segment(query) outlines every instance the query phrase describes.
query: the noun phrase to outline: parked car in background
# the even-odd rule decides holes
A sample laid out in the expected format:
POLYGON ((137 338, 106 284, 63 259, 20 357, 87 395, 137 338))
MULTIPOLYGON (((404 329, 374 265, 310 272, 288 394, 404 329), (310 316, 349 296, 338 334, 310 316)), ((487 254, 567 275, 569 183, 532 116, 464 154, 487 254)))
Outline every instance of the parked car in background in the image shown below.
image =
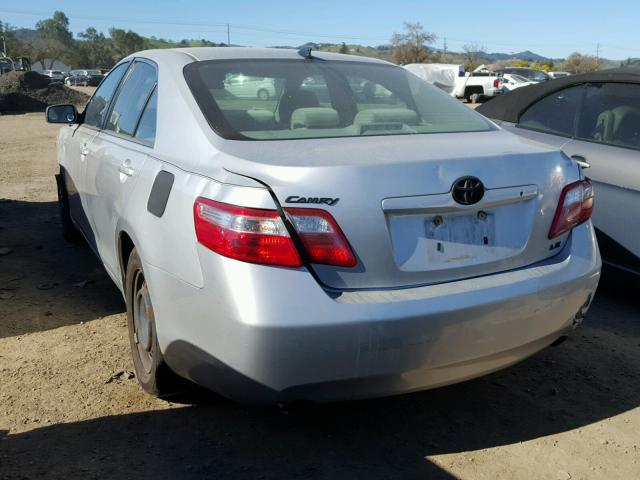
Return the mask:
POLYGON ((551 71, 553 72, 548 72, 549 77, 552 79, 554 79, 566 77, 571 75, 571 73, 567 72, 563 72, 557 71, 559 72, 555 72, 551 71))
POLYGON ((64 80, 65 76, 65 72, 64 72, 57 70, 43 70, 39 73, 42 75, 49 78, 52 82, 61 82, 64 80))
POLYGON ((14 63, 12 59, 7 57, 0 56, 0 75, 2 75, 10 72, 14 70, 14 63))
POLYGON ((48 107, 47 121, 64 124, 58 139, 58 193, 63 233, 72 240, 83 234, 126 299, 130 344, 137 378, 144 389, 155 395, 171 394, 171 377, 177 374, 232 398, 254 402, 324 401, 387 395, 459 382, 507 367, 561 339, 580 324, 591 302, 599 279, 600 259, 590 217, 593 201, 591 185, 574 162, 557 150, 516 137, 399 66, 375 59, 324 52, 311 54, 288 49, 208 48, 148 50, 125 58, 107 76, 80 115, 71 104, 48 107), (243 98, 229 93, 238 77, 284 87, 275 98, 243 98))
POLYGON ((76 69, 71 71, 64 81, 67 86, 97 86, 102 80, 104 76, 99 70, 80 69, 76 69))
POLYGON ((225 90, 234 96, 240 98, 256 98, 262 100, 266 100, 275 97, 275 85, 273 79, 250 76, 239 74, 229 74, 224 81, 225 90))
POLYGON ((522 76, 530 81, 537 82, 542 82, 550 80, 551 78, 545 71, 539 70, 531 68, 521 67, 506 67, 502 68, 499 68, 495 70, 496 73, 505 74, 514 74, 522 76))
POLYGON ((511 91, 515 89, 535 84, 537 83, 519 75, 507 73, 503 75, 503 80, 502 85, 506 91, 511 91))
POLYGON ((459 64, 408 64, 403 67, 423 80, 436 86, 457 98, 464 98, 469 102, 481 99, 490 99, 505 92, 502 86, 502 77, 488 69, 483 65, 471 72, 466 72, 463 65, 459 64))
POLYGON ((619 69, 566 77, 513 92, 498 101, 479 107, 478 111, 501 124, 505 128, 517 134, 560 149, 589 169, 585 172, 593 182, 597 200, 593 218, 605 264, 618 270, 640 275, 640 73, 631 69, 619 69))

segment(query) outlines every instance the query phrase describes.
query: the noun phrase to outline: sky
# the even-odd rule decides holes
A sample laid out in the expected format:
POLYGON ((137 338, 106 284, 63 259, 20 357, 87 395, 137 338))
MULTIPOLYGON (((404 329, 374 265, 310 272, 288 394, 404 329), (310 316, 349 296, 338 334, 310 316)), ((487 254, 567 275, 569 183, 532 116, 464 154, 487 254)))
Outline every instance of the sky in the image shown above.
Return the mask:
POLYGON ((251 46, 299 45, 308 41, 371 45, 387 44, 393 33, 402 31, 403 23, 419 21, 427 31, 435 33, 438 38, 435 46, 442 48, 445 38, 450 51, 460 51, 463 44, 480 44, 488 52, 512 53, 530 50, 547 57, 563 58, 575 51, 613 59, 640 57, 640 2, 612 0, 602 1, 580 0, 494 1, 478 0, 432 1, 376 0, 358 1, 354 0, 306 2, 299 0, 266 1, 240 0, 233 1, 195 0, 181 2, 157 0, 109 0, 104 2, 92 0, 31 0, 27 2, 1 2, 0 7, 0 20, 17 27, 33 27, 38 20, 51 16, 54 10, 63 10, 69 18, 71 31, 77 33, 91 26, 107 34, 109 27, 130 29, 143 35, 178 40, 185 38, 203 38, 217 42, 227 42, 227 23, 232 44, 251 46))

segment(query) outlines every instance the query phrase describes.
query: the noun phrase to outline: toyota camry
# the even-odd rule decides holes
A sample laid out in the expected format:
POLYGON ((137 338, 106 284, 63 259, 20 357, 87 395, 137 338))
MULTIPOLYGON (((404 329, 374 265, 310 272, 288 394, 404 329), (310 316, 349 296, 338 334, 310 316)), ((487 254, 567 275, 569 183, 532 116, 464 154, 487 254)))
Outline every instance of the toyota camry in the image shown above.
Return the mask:
POLYGON ((336 400, 389 395, 455 383, 507 367, 562 339, 583 320, 598 284, 601 262, 590 218, 594 203, 592 185, 575 162, 558 150, 513 135, 402 68, 380 60, 306 50, 230 48, 191 48, 143 51, 125 58, 108 73, 82 113, 69 104, 49 107, 46 120, 64 125, 58 137, 58 192, 63 233, 71 242, 84 237, 126 299, 131 350, 138 381, 146 391, 159 396, 170 394, 180 376, 239 401, 275 403, 336 400), (237 95, 232 79, 258 78, 272 86, 269 95, 237 95))

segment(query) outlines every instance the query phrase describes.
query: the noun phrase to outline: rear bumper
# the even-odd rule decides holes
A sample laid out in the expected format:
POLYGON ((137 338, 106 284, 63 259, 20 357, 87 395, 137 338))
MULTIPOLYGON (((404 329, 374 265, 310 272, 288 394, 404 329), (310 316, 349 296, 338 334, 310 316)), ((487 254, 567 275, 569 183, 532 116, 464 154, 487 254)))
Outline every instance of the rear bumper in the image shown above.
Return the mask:
POLYGON ((344 292, 326 292, 305 269, 284 269, 248 264, 223 258, 204 249, 199 252, 206 286, 199 290, 150 265, 145 265, 153 299, 160 345, 166 360, 174 371, 226 396, 242 401, 275 403, 299 400, 321 401, 386 395, 435 387, 468 379, 512 365, 546 346, 575 326, 576 313, 586 308, 598 284, 601 263, 591 222, 575 228, 563 251, 553 258, 524 269, 457 282, 399 290, 344 292))
POLYGON ((505 93, 505 89, 504 87, 500 87, 498 88, 490 88, 485 90, 485 96, 490 97, 501 95, 505 93))

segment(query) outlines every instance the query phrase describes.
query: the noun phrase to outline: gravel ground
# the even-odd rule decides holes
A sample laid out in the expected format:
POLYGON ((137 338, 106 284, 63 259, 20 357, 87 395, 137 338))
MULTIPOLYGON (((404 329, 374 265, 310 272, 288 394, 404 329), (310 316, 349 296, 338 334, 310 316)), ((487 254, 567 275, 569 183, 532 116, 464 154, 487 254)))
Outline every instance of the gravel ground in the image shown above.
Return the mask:
POLYGON ((67 245, 59 236, 54 179, 56 127, 44 123, 42 114, 0 116, 0 479, 49 478, 285 478, 600 479, 640 479, 640 321, 637 292, 603 282, 585 325, 560 347, 551 348, 508 370, 452 387, 392 398, 309 407, 289 414, 237 405, 201 391, 166 402, 147 397, 128 374, 133 368, 129 358, 123 300, 87 247, 67 245))

